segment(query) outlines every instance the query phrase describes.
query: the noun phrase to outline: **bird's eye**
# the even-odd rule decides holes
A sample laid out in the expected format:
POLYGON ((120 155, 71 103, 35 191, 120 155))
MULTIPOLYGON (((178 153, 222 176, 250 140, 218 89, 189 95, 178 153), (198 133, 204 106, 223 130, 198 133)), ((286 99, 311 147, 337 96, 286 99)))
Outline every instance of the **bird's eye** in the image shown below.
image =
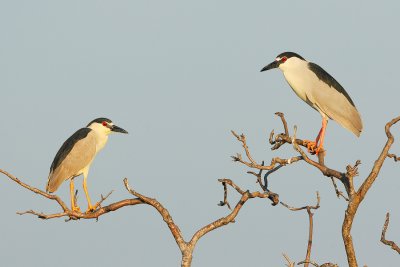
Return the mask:
POLYGON ((106 127, 108 124, 105 120, 104 122, 103 120, 102 125, 106 127))
POLYGON ((286 62, 287 58, 288 57, 282 57, 281 61, 282 63, 286 62))

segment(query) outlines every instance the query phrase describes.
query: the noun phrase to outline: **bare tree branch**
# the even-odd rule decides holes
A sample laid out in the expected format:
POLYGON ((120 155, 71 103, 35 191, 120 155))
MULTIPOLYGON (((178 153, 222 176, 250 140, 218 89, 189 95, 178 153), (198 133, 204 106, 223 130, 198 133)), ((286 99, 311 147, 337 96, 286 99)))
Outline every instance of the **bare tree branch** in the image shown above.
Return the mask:
POLYGON ((320 206, 320 196, 318 190, 317 192, 317 204, 314 206, 305 206, 298 208, 292 207, 282 202, 280 202, 281 204, 290 210, 293 211, 307 210, 307 211, 309 218, 309 236, 307 248, 306 257, 304 262, 305 266, 306 267, 308 267, 310 262, 311 251, 312 247, 313 229, 313 214, 311 211, 312 209, 317 210, 320 206))
POLYGON ((232 133, 242 145, 249 161, 244 160, 240 153, 232 157, 234 161, 242 163, 248 167, 263 170, 271 170, 275 171, 281 167, 303 160, 320 170, 324 176, 337 178, 343 183, 348 194, 352 191, 350 187, 349 178, 346 173, 337 171, 324 165, 324 153, 319 153, 317 162, 309 158, 306 154, 299 146, 307 147, 307 141, 296 138, 296 132, 293 137, 289 136, 288 128, 286 120, 281 112, 275 113, 280 117, 284 127, 285 133, 278 134, 274 139, 274 131, 271 132, 269 140, 271 145, 275 146, 271 149, 274 150, 285 144, 291 144, 294 146, 295 150, 299 152, 301 156, 292 157, 288 159, 284 159, 277 157, 273 158, 269 166, 263 166, 255 161, 252 156, 247 145, 246 136, 243 134, 239 135, 235 132, 231 131, 232 133), (277 166, 276 164, 281 164, 277 166))
MULTIPOLYGON (((320 170, 324 176, 329 177, 333 177, 339 179, 344 185, 348 194, 350 195, 352 190, 345 173, 340 172, 333 169, 328 168, 328 167, 317 162, 309 158, 306 154, 299 146, 296 141, 292 143, 294 148, 294 149, 300 153, 304 161, 320 170)), ((294 135, 294 140, 296 137, 296 135, 294 135)), ((296 126, 295 128, 295 133, 296 131, 296 126)))
POLYGON ((338 198, 340 198, 341 195, 348 203, 349 199, 343 194, 343 192, 339 190, 335 181, 333 177, 330 177, 332 182, 334 186, 335 191, 338 198))
POLYGON ((398 157, 394 154, 387 153, 389 154, 387 155, 389 158, 393 158, 395 162, 400 161, 400 157, 398 157))
POLYGON ((308 266, 310 264, 316 267, 320 267, 316 262, 310 261, 304 260, 306 261, 302 261, 297 264, 298 265, 305 264, 303 265, 308 266))
POLYGON ((164 208, 162 204, 156 200, 157 199, 147 197, 137 192, 130 187, 127 178, 124 179, 124 184, 126 188, 131 194, 135 196, 139 199, 144 203, 149 205, 155 208, 159 213, 162 217, 165 222, 168 226, 176 242, 181 250, 182 251, 186 250, 187 245, 183 238, 181 231, 177 225, 174 222, 171 216, 166 208, 164 208))
MULTIPOLYGON (((60 206, 62 208, 63 212, 52 214, 46 214, 42 212, 38 212, 30 210, 23 212, 17 212, 18 215, 30 214, 34 215, 41 219, 52 219, 56 218, 67 217, 66 221, 72 220, 85 219, 98 219, 102 215, 119 209, 126 206, 130 206, 144 203, 139 199, 128 199, 122 200, 106 206, 99 208, 92 212, 88 213, 83 213, 75 211, 70 210, 66 204, 57 195, 49 194, 41 190, 26 184, 21 181, 13 175, 1 169, 0 168, 0 172, 7 176, 12 180, 20 185, 25 188, 48 199, 56 201, 60 206)), ((111 192, 105 197, 101 196, 101 200, 95 204, 99 207, 102 202, 111 194, 111 192)))
POLYGON ((305 263, 309 263, 313 265, 313 266, 320 267, 338 267, 338 265, 337 264, 329 263, 325 263, 321 265, 319 265, 316 263, 312 261, 309 262, 305 261, 301 261, 303 262, 299 262, 298 265, 305 264, 305 263))
POLYGON ((295 262, 292 262, 287 254, 283 253, 283 256, 287 262, 287 264, 284 264, 288 267, 293 267, 295 266, 295 262))
POLYGON ((241 195, 240 199, 228 215, 221 218, 201 228, 194 234, 189 242, 185 241, 179 228, 173 220, 167 209, 159 202, 156 199, 148 197, 139 193, 130 187, 127 178, 124 179, 125 188, 137 198, 122 200, 100 208, 101 204, 112 192, 105 196, 101 196, 101 200, 96 204, 99 208, 92 212, 88 213, 83 213, 70 210, 62 200, 58 196, 45 193, 43 191, 28 185, 24 183, 10 173, 0 169, 0 172, 6 175, 12 180, 27 189, 46 198, 56 201, 62 208, 63 212, 52 214, 47 214, 30 210, 23 212, 17 212, 21 215, 26 214, 31 214, 36 216, 41 219, 51 219, 63 217, 67 217, 66 221, 82 219, 97 219, 102 215, 116 210, 125 206, 141 204, 146 204, 151 206, 157 210, 169 228, 182 254, 182 258, 181 267, 190 267, 193 255, 193 251, 199 239, 209 232, 228 224, 234 222, 236 217, 247 200, 254 198, 268 198, 277 203, 279 202, 277 195, 272 192, 251 192, 243 190, 229 179, 222 179, 218 180, 224 185, 224 201, 221 203, 230 207, 227 201, 227 184, 234 189, 241 195))
POLYGON ((269 170, 273 169, 276 165, 276 164, 285 165, 291 164, 296 162, 302 159, 302 158, 298 156, 287 159, 282 159, 278 157, 273 158, 271 161, 270 165, 266 166, 257 163, 253 158, 251 154, 247 145, 246 137, 244 134, 238 135, 235 131, 231 130, 232 134, 237 138, 237 140, 241 142, 244 149, 247 157, 249 160, 249 162, 244 160, 243 159, 240 153, 235 156, 231 156, 235 162, 239 162, 251 168, 254 168, 260 170, 269 170))
POLYGON ((389 211, 386 215, 386 219, 383 227, 381 235, 381 239, 380 241, 384 244, 391 247, 394 250, 400 254, 400 249, 394 241, 392 241, 386 240, 386 236, 385 238, 386 233, 389 223, 390 216, 389 211))
POLYGON ((314 206, 305 206, 297 208, 295 207, 290 206, 287 204, 281 201, 280 203, 287 208, 292 211, 298 211, 308 209, 318 209, 320 206, 320 196, 318 191, 316 192, 317 198, 317 204, 314 206))
POLYGON ((389 129, 400 120, 400 116, 395 118, 389 122, 385 126, 385 130, 387 137, 387 141, 380 154, 378 158, 375 162, 371 171, 367 178, 364 181, 356 193, 352 195, 348 204, 345 214, 345 216, 342 227, 342 234, 345 246, 348 262, 350 267, 354 267, 358 266, 351 234, 351 230, 354 219, 359 206, 379 174, 385 160, 388 156, 388 152, 390 149, 394 141, 394 138, 389 129))
MULTIPOLYGON (((320 170, 323 175, 331 178, 333 182, 337 196, 341 196, 348 201, 348 205, 342 227, 342 233, 348 261, 350 267, 356 267, 357 265, 352 238, 350 233, 353 221, 359 206, 379 174, 386 158, 393 158, 395 162, 400 159, 394 154, 390 154, 389 151, 394 141, 390 128, 399 121, 400 117, 395 118, 386 124, 385 129, 387 141, 367 178, 363 182, 361 186, 356 190, 352 179, 358 175, 358 168, 360 161, 346 167, 346 172, 341 172, 327 167, 324 163, 324 153, 318 154, 318 162, 311 159, 299 146, 306 147, 307 141, 296 138, 296 127, 293 136, 289 136, 288 126, 283 113, 277 113, 283 124, 285 132, 275 136, 272 130, 270 137, 270 141, 273 150, 285 144, 292 144, 294 148, 300 155, 285 159, 277 157, 273 158, 269 166, 265 166, 263 161, 260 165, 253 158, 248 148, 245 134, 239 135, 232 131, 233 135, 241 142, 248 160, 243 160, 240 154, 232 159, 254 169, 259 169, 258 173, 251 171, 247 172, 256 176, 263 192, 251 192, 243 190, 229 179, 219 179, 224 188, 224 199, 219 205, 227 205, 230 210, 229 214, 201 228, 194 234, 189 242, 185 241, 179 228, 174 222, 167 209, 162 206, 157 200, 138 193, 130 187, 126 178, 124 180, 125 188, 137 198, 123 200, 101 207, 101 205, 111 193, 100 199, 96 204, 96 211, 85 213, 70 210, 64 202, 56 195, 50 194, 24 183, 12 174, 0 169, 0 173, 2 173, 21 186, 37 194, 54 201, 59 204, 63 212, 51 214, 29 210, 17 214, 32 214, 41 219, 50 219, 64 217, 68 220, 91 219, 98 219, 100 216, 123 207, 141 204, 146 204, 155 208, 159 213, 168 226, 182 253, 182 262, 181 266, 186 267, 190 266, 194 248, 200 238, 211 231, 233 222, 247 200, 254 198, 269 198, 275 206, 279 201, 279 196, 268 189, 267 177, 271 173, 284 166, 303 160, 310 165, 320 170), (228 185, 238 192, 242 196, 233 209, 230 206, 227 199, 228 185), (334 179, 337 179, 343 183, 348 197, 338 190, 334 179), (263 169, 268 171, 264 178, 264 185, 261 178, 263 169)), ((311 209, 318 209, 320 200, 317 196, 317 206, 307 206, 300 208, 293 208, 283 203, 288 208, 294 210, 307 210, 310 221, 310 231, 306 259, 302 264, 311 264, 319 266, 309 260, 311 251, 313 222, 311 209)), ((382 240, 390 243, 393 249, 399 252, 397 245, 392 241, 386 241, 385 236, 389 221, 388 215, 382 234, 382 240)), ((320 267, 337 266, 331 263, 325 263, 320 267)), ((289 258, 285 257, 290 267, 292 263, 289 258)))
MULTIPOLYGON (((319 266, 320 267, 338 267, 338 265, 333 263, 325 263, 319 266)), ((365 266, 363 267, 368 267, 366 266, 365 266)))
MULTIPOLYGON (((281 164, 273 169, 267 172, 267 173, 264 177, 264 185, 261 178, 263 170, 259 170, 259 172, 257 173, 250 171, 246 172, 249 174, 251 174, 257 177, 257 182, 260 186, 264 192, 268 192, 269 194, 268 198, 272 201, 272 205, 275 206, 278 204, 279 204, 279 195, 275 193, 274 193, 268 189, 268 183, 267 179, 268 175, 283 166, 281 164)), ((262 166, 264 166, 264 160, 261 165, 262 166)))
MULTIPOLYGON (((336 184, 333 179, 336 194, 342 197, 348 201, 348 205, 342 227, 342 235, 348 260, 349 266, 354 267, 358 266, 357 263, 352 238, 350 233, 353 221, 359 206, 379 174, 384 162, 386 158, 393 158, 395 162, 400 159, 394 154, 390 154, 389 151, 394 141, 394 138, 389 129, 400 120, 400 116, 395 118, 386 124, 385 131, 388 139, 379 156, 375 162, 369 175, 363 182, 361 186, 356 191, 353 180, 358 174, 358 168, 361 163, 359 160, 352 166, 348 165, 345 172, 341 172, 327 167, 324 163, 324 155, 318 154, 318 162, 311 159, 299 146, 306 147, 307 141, 296 138, 296 127, 292 138, 288 133, 287 123, 282 113, 276 113, 281 119, 284 126, 285 132, 274 136, 274 131, 271 132, 269 139, 271 145, 273 145, 272 150, 274 150, 285 144, 292 144, 294 148, 301 156, 304 161, 310 165, 320 170, 323 175, 332 179, 335 178, 342 182, 346 190, 347 196, 338 190, 336 184)), ((240 157, 235 160, 249 167, 253 168, 270 170, 274 168, 277 161, 273 159, 270 166, 261 166, 252 158, 248 149, 244 135, 239 136, 234 134, 242 144, 250 161, 245 161, 240 157)))
POLYGON ((228 194, 226 182, 222 182, 222 184, 224 188, 224 199, 223 201, 219 201, 221 202, 217 205, 222 206, 228 205, 226 206, 230 209, 228 210, 232 210, 232 209, 228 201, 227 200, 227 194, 228 194))

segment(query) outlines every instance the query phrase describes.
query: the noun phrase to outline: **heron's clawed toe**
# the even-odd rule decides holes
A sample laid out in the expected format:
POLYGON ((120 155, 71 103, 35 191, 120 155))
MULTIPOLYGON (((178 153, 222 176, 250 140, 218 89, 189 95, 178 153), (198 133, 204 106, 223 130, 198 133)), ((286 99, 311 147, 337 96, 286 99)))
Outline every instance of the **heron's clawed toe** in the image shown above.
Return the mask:
POLYGON ((75 206, 71 207, 71 209, 74 213, 75 212, 81 213, 80 207, 78 206, 75 206))
POLYGON ((324 152, 324 150, 321 144, 320 146, 319 146, 315 149, 315 153, 317 156, 320 152, 324 152))
POLYGON ((308 152, 313 155, 317 153, 316 151, 318 150, 317 143, 315 141, 305 140, 304 140, 306 144, 308 152))
POLYGON ((308 140, 304 140, 305 142, 309 153, 313 155, 317 155, 321 152, 324 152, 323 146, 320 142, 320 144, 317 144, 317 142, 308 140))
POLYGON ((91 213, 95 211, 97 207, 93 206, 88 206, 88 208, 85 213, 91 213))

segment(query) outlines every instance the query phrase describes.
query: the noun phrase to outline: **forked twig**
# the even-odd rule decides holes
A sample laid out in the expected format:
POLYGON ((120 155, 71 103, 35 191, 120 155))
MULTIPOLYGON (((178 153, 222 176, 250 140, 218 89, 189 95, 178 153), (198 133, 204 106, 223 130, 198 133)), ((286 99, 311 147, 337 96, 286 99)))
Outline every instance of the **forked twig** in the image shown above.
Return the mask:
POLYGON ((386 237, 385 237, 387 229, 389 224, 390 216, 389 211, 386 215, 386 219, 383 227, 381 235, 381 239, 380 241, 384 244, 391 247, 394 250, 400 254, 400 249, 398 245, 393 241, 386 240, 386 237))
POLYGON ((320 197, 319 192, 316 192, 317 198, 317 204, 314 206, 305 206, 298 208, 293 207, 286 204, 287 203, 280 202, 281 204, 290 210, 293 211, 307 210, 307 211, 309 218, 309 236, 307 248, 306 257, 305 262, 304 260, 305 267, 308 267, 310 260, 312 244, 313 232, 313 214, 311 211, 312 209, 317 210, 320 206, 320 197))

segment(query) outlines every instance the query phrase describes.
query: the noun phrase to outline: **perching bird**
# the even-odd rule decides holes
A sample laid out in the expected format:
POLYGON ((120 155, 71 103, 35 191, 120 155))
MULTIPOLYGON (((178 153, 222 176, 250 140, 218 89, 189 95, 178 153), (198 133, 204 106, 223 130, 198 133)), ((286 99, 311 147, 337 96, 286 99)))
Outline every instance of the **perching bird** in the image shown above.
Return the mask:
POLYGON ((57 153, 51 165, 47 184, 45 192, 54 193, 64 181, 70 179, 71 209, 74 211, 80 211, 79 207, 76 205, 74 195, 74 178, 82 174, 84 175, 83 184, 83 188, 85 192, 88 204, 88 208, 87 212, 93 211, 96 207, 91 205, 86 183, 90 166, 96 155, 105 145, 108 139, 108 135, 112 132, 128 133, 127 131, 113 124, 111 120, 106 118, 97 118, 89 123, 86 128, 81 128, 65 141, 57 153))
POLYGON ((260 72, 275 68, 281 69, 286 80, 297 95, 304 101, 321 114, 322 118, 322 126, 316 139, 315 142, 309 141, 307 145, 309 152, 318 154, 323 147, 326 126, 329 118, 334 120, 342 126, 359 137, 363 128, 361 117, 352 100, 343 87, 329 74, 317 64, 309 62, 299 55, 292 52, 285 52, 278 55, 274 61, 262 69, 260 72))

